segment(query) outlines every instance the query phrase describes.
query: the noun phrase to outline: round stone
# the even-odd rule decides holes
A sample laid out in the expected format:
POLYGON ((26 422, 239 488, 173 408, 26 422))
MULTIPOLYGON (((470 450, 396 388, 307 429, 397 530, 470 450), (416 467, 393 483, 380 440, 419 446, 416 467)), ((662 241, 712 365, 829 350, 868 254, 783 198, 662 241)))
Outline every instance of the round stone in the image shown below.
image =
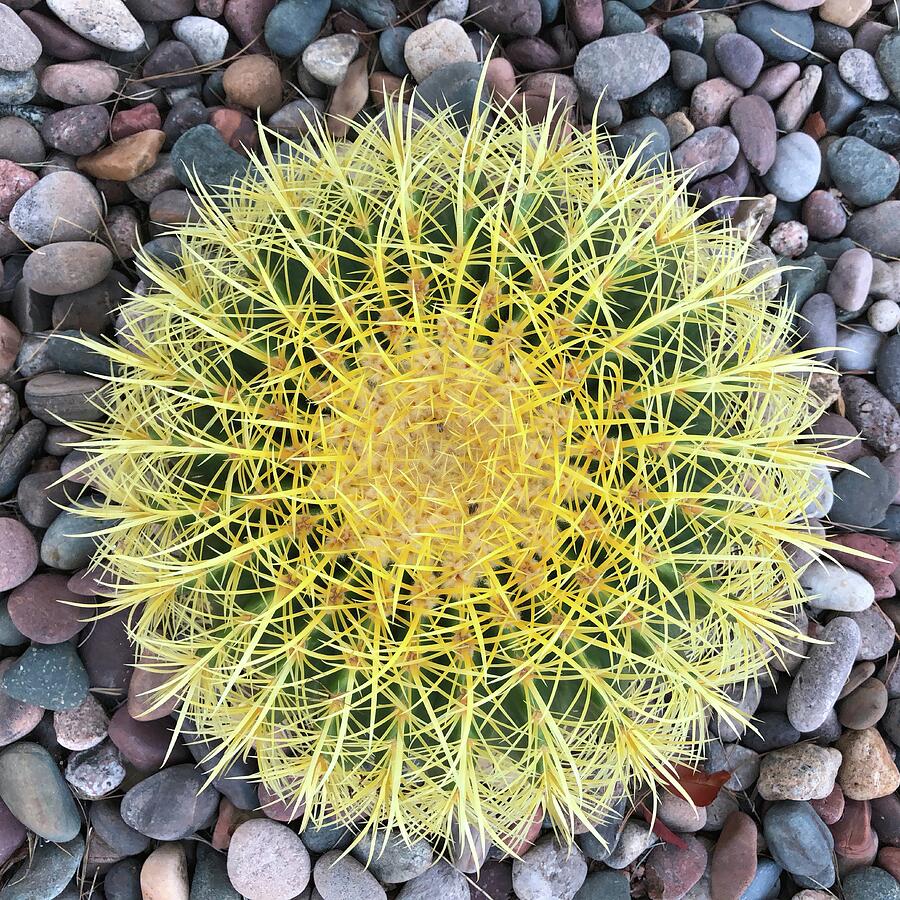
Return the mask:
POLYGON ((67 710, 58 710, 53 713, 54 732, 60 745, 66 749, 78 751, 88 749, 97 745, 107 736, 109 720, 105 710, 92 694, 88 694, 84 701, 77 707, 67 710))
POLYGON ((843 53, 838 61, 839 74, 846 83, 864 97, 872 101, 886 100, 890 95, 890 91, 879 71, 874 57, 863 49, 848 49, 843 53))
POLYGON ((884 683, 876 678, 869 678, 842 700, 838 706, 838 715, 840 723, 846 728, 861 730, 872 727, 880 721, 886 710, 888 703, 888 694, 884 683))
POLYGON ((385 890, 365 867, 351 856, 347 856, 340 851, 333 850, 323 854, 316 862, 313 872, 313 878, 316 889, 324 900, 386 900, 385 890))
POLYGON ((230 64, 224 73, 223 86, 229 101, 252 110, 258 108, 263 115, 272 115, 282 104, 282 81, 279 69, 275 62, 265 56, 255 54, 243 57, 230 64))
POLYGON ((29 851, 28 856, 11 876, 3 890, 3 900, 44 900, 51 897, 60 900, 79 900, 79 890, 66 887, 79 870, 85 850, 84 840, 80 836, 61 845, 53 842, 37 841, 29 851))
POLYGON ((658 845, 651 850, 644 863, 645 870, 644 883, 651 900, 667 900, 667 898, 682 897, 698 883, 705 872, 708 856, 706 847, 699 839, 691 835, 684 835, 680 837, 684 846, 678 846, 673 843, 665 843, 658 845))
MULTIPOLYGON (((433 850, 428 842, 420 839, 409 843, 398 831, 392 831, 385 837, 383 831, 374 835, 367 832, 351 851, 357 860, 366 865, 375 877, 383 882, 397 883, 408 880, 422 873, 433 863, 433 850)), ((304 842, 307 842, 307 830, 303 832, 304 842)))
POLYGON ((871 800, 892 794, 900 785, 900 774, 879 732, 874 727, 857 731, 847 730, 834 745, 844 755, 837 779, 846 797, 856 800, 871 800))
POLYGON ((679 145, 672 153, 672 159, 675 166, 679 168, 692 171, 692 181, 697 181, 707 176, 716 174, 725 170, 735 161, 739 152, 739 142, 732 132, 719 126, 710 126, 699 131, 679 145))
POLYGON ((900 163, 891 155, 874 147, 857 137, 848 136, 835 139, 829 146, 826 157, 833 185, 855 206, 868 207, 886 200, 892 193, 900 178, 900 163))
POLYGON ((779 199, 790 202, 802 200, 815 188, 821 170, 821 153, 815 141, 805 133, 796 132, 784 136, 777 141, 774 162, 763 177, 766 187, 779 199))
POLYGON ((10 617, 20 632, 33 640, 46 644, 53 644, 66 641, 78 634, 84 626, 86 618, 92 614, 94 608, 85 609, 85 600, 67 589, 67 576, 54 573, 37 574, 11 592, 8 607, 10 617))
POLYGON ((337 34, 314 41, 303 51, 302 62, 308 72, 319 81, 328 85, 337 86, 343 81, 347 74, 348 67, 356 56, 359 49, 359 39, 350 34, 337 34))
POLYGON ((763 2, 758 2, 743 7, 737 18, 737 31, 754 41, 765 53, 780 61, 799 61, 804 59, 814 43, 814 27, 810 15, 805 11, 789 12, 763 2))
POLYGON ((144 853, 150 845, 151 839, 138 832, 125 823, 120 814, 119 801, 112 799, 102 799, 90 804, 90 826, 104 842, 117 853, 124 855, 135 855, 144 853))
POLYGON ((44 120, 40 130, 42 137, 46 144, 64 153, 75 156, 91 153, 106 142, 110 120, 106 107, 96 104, 89 104, 65 109, 50 114, 44 120))
POLYGON ((287 826, 268 819, 252 819, 238 826, 232 836, 228 851, 227 866, 229 877, 234 888, 248 900, 290 900, 302 892, 309 881, 311 865, 309 854, 297 834, 287 826))
POLYGON ((74 709, 80 705, 87 696, 89 684, 88 676, 74 647, 68 642, 59 644, 47 645, 32 643, 21 657, 3 673, 2 686, 8 695, 20 701, 52 710, 74 709))
POLYGON ((618 100, 628 99, 643 91, 665 74, 669 67, 670 59, 669 50, 663 41, 654 35, 645 32, 638 34, 625 34, 602 38, 589 43, 581 49, 575 61, 574 78, 580 89, 591 98, 605 96, 618 100))
POLYGON ((409 36, 404 45, 404 59, 414 79, 420 82, 441 67, 457 62, 477 62, 475 50, 467 34, 460 24, 444 17, 416 30, 409 36))
POLYGON ((52 242, 78 241, 86 239, 98 231, 102 221, 102 202, 96 189, 83 175, 68 171, 50 172, 17 200, 9 215, 9 227, 22 241, 34 247, 39 247, 52 242))
POLYGON ((582 854, 576 849, 568 849, 560 845, 551 834, 543 837, 522 858, 513 860, 512 880, 515 893, 520 900, 567 900, 575 895, 587 877, 587 865, 582 854))
POLYGON ((845 875, 842 880, 842 888, 844 900, 900 900, 900 884, 894 876, 882 868, 873 866, 864 866, 845 875))
MULTIPOLYGON (((6 746, 19 740, 28 734, 39 724, 43 717, 44 709, 32 703, 26 702, 13 698, 0 685, 0 746, 6 746)), ((0 661, 0 679, 15 662, 15 658, 6 658, 0 661)))
MULTIPOLYGON (((468 10, 471 20, 492 34, 499 34, 523 37, 531 37, 537 34, 541 26, 542 13, 540 0, 470 0, 468 10)), ((581 16, 576 13, 573 19, 575 28, 581 26, 581 16)), ((573 7, 580 9, 581 3, 574 3, 573 7)))
POLYGON ((167 719, 140 721, 133 719, 129 713, 127 706, 121 706, 113 715, 109 725, 109 737, 128 761, 138 769, 146 771, 160 769, 165 761, 173 738, 172 722, 167 719))
POLYGON ((843 231, 847 222, 847 215, 842 205, 833 192, 822 190, 815 190, 804 201, 802 209, 802 219, 808 230, 809 236, 816 240, 826 240, 839 236, 843 231))
POLYGON ((204 16, 192 16, 188 15, 172 23, 172 30, 177 39, 188 47, 198 64, 205 65, 217 62, 223 58, 229 35, 227 29, 219 22, 204 16))
POLYGON ((62 843, 72 840, 78 835, 81 827, 81 818, 73 798, 60 773, 55 761, 46 749, 35 743, 23 742, 6 748, 0 754, 0 797, 18 821, 45 840, 62 843))
POLYGON ((69 756, 65 771, 65 779, 72 787, 77 797, 90 801, 99 800, 114 791, 125 779, 126 772, 120 754, 115 746, 107 741, 94 747, 73 753, 69 756))
POLYGON ((741 88, 749 88, 754 84, 762 68, 764 60, 764 54, 757 44, 743 34, 730 33, 720 36, 715 45, 715 55, 724 76, 734 84, 741 88))
POLYGON ((25 582, 35 571, 38 561, 37 545, 33 536, 26 526, 11 517, 0 518, 0 571, 0 590, 9 590, 25 582))

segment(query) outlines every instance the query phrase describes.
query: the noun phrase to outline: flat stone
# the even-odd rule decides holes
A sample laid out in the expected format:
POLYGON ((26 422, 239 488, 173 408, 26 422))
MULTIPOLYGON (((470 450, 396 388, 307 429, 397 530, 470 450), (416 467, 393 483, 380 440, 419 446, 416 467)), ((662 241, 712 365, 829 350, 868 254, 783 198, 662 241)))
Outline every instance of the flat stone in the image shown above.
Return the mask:
POLYGON ((849 136, 835 139, 829 146, 827 153, 828 169, 833 183, 852 204, 862 207, 868 207, 886 200, 892 193, 900 178, 900 163, 889 154, 872 146, 859 138, 849 136))
POLYGON ((439 68, 457 62, 476 62, 477 58, 474 48, 462 26, 449 19, 438 19, 432 23, 415 30, 404 43, 404 59, 415 81, 420 82, 439 68))
POLYGON ((350 856, 346 856, 340 851, 329 851, 321 856, 316 862, 313 871, 313 879, 317 890, 324 900, 386 900, 386 894, 383 888, 374 877, 363 865, 350 856))
POLYGON ((79 158, 77 162, 78 169, 96 178, 122 182, 134 179, 148 171, 153 167, 166 138, 165 132, 157 129, 147 129, 123 138, 108 146, 92 154, 79 158))
POLYGON ((8 604, 9 615, 20 632, 35 641, 45 644, 54 644, 69 640, 80 632, 93 610, 85 607, 85 600, 68 590, 66 576, 54 573, 37 574, 11 592, 8 604))
POLYGON ((349 65, 357 55, 359 48, 359 40, 352 34, 336 34, 315 41, 304 50, 302 56, 303 65, 312 76, 322 83, 333 86, 339 85, 346 77, 349 65))
POLYGON ((550 834, 538 840, 532 849, 519 859, 513 860, 512 879, 514 891, 519 900, 570 900, 582 885, 587 877, 587 865, 580 851, 563 847, 550 834))
POLYGON ((85 851, 84 840, 79 836, 62 844, 39 839, 28 858, 22 862, 0 893, 0 900, 45 900, 45 898, 57 898, 65 900, 69 893, 64 890, 78 871, 85 851))
POLYGON ((799 61, 803 59, 814 44, 814 32, 812 19, 806 11, 788 12, 766 3, 759 2, 742 8, 737 19, 737 31, 750 38, 769 55, 780 61, 799 61))
POLYGON ((55 711, 53 715, 54 731, 60 746, 70 750, 84 750, 95 746, 107 737, 109 720, 105 710, 92 694, 88 694, 81 704, 73 709, 55 711))
POLYGON ((777 135, 775 119, 770 105, 759 96, 749 95, 735 99, 729 110, 729 120, 744 155, 750 167, 756 174, 763 175, 768 172, 775 160, 777 135))
POLYGON ((420 839, 408 844, 399 832, 393 830, 385 836, 384 831, 373 834, 367 832, 351 851, 356 859, 367 866, 374 876, 383 882, 396 883, 408 880, 417 876, 431 866, 433 858, 433 850, 428 842, 420 839))
POLYGON ((536 36, 541 26, 542 12, 539 0, 470 0, 468 10, 469 16, 474 23, 492 33, 512 36, 527 37, 536 36))
POLYGON ((763 178, 766 187, 779 199, 790 202, 801 200, 815 188, 821 170, 821 154, 818 146, 812 138, 801 132, 795 132, 780 138, 776 144, 775 160, 763 178))
POLYGON ((735 811, 729 815, 712 852, 710 867, 710 888, 713 896, 740 898, 751 884, 756 873, 757 861, 756 853, 758 836, 756 825, 752 818, 743 812, 735 811))
POLYGON ((683 897, 698 884, 706 869, 708 855, 706 847, 701 840, 691 835, 681 835, 683 847, 670 843, 659 844, 651 850, 644 863, 644 884, 650 900, 671 900, 676 897, 683 897))
POLYGON ((881 720, 887 708, 888 702, 887 690, 884 684, 876 678, 869 678, 843 699, 839 702, 838 712, 839 720, 844 727, 856 730, 863 730, 874 726, 881 720))
POLYGON ((81 818, 76 805, 51 755, 39 744, 22 742, 6 748, 0 754, 0 797, 18 821, 34 833, 48 841, 63 843, 76 839, 81 827, 81 818))
POLYGON ((2 688, 11 697, 26 703, 52 710, 76 709, 84 700, 89 688, 88 676, 74 647, 68 642, 50 645, 32 644, 16 662, 2 675, 2 688))
POLYGON ((575 61, 574 78, 580 89, 593 98, 598 98, 602 95, 618 100, 629 99, 644 90, 665 74, 669 67, 670 55, 665 43, 657 37, 648 33, 635 34, 625 34, 602 38, 589 43, 581 49, 575 61))
POLYGON ((17 200, 9 215, 10 228, 24 242, 34 247, 54 242, 86 240, 99 230, 101 222, 102 201, 94 186, 83 176, 74 172, 61 171, 48 174, 17 200))
POLYGON ((111 250, 102 244, 84 241, 68 241, 64 243, 55 243, 39 248, 29 255, 23 268, 23 279, 30 289, 46 295, 55 296, 89 288, 101 282, 111 269, 113 261, 111 250))
POLYGON ((824 887, 829 887, 834 883, 835 872, 832 860, 833 840, 831 833, 812 808, 809 803, 787 800, 773 803, 766 812, 763 819, 764 833, 771 857, 783 868, 796 877, 808 879, 824 887))
POLYGON ((281 0, 269 14, 265 24, 265 38, 267 46, 276 54, 286 57, 297 57, 316 38, 323 26, 330 7, 328 0, 281 0))
POLYGON ((248 168, 248 159, 227 146, 219 133, 212 125, 202 124, 189 129, 176 140, 171 152, 171 161, 176 175, 188 189, 194 186, 194 176, 199 183, 210 188, 228 186, 234 179, 244 177, 248 168))
POLYGON ((207 826, 215 816, 218 804, 219 793, 211 787, 204 788, 206 777, 192 765, 180 765, 167 768, 148 777, 127 791, 121 803, 121 815, 126 824, 140 833, 156 840, 169 841, 180 840, 207 826))
MULTIPOLYGON (((395 900, 431 900, 438 897, 442 900, 469 900, 469 883, 465 875, 443 860, 438 860, 435 864, 422 873, 405 882, 395 900)), ((512 890, 512 881, 510 876, 508 889, 512 890)))

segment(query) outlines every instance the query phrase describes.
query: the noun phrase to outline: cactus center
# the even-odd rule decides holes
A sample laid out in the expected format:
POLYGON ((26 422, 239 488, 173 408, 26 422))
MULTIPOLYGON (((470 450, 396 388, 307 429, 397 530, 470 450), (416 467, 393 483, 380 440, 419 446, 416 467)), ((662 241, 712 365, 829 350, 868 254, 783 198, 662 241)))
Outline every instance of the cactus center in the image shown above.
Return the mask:
POLYGON ((501 335, 486 337, 445 313, 434 323, 410 327, 407 335, 388 349, 375 342, 362 352, 357 366, 332 387, 320 410, 328 412, 320 421, 320 452, 331 460, 321 465, 310 483, 313 491, 337 510, 339 520, 355 537, 349 551, 378 562, 432 573, 432 579, 444 589, 473 584, 523 546, 551 552, 558 539, 557 517, 574 496, 578 473, 566 458, 578 412, 558 375, 563 369, 555 360, 537 366, 501 335))

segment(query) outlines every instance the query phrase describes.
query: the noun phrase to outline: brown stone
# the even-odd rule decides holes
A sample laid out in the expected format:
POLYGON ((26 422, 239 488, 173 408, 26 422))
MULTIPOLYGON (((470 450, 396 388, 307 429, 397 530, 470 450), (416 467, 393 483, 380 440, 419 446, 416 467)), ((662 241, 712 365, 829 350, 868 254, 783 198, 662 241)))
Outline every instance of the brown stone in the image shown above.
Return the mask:
POLYGON ((252 110, 258 109, 265 115, 270 115, 280 107, 282 100, 282 83, 280 71, 276 63, 268 57, 260 55, 252 55, 239 58, 227 68, 223 77, 223 87, 230 102, 252 110))
POLYGON ((360 111, 367 101, 369 89, 367 69, 368 61, 364 55, 350 64, 345 78, 335 89, 326 115, 328 128, 332 135, 337 138, 345 138, 349 130, 350 122, 360 111))
POLYGON ((53 644, 67 641, 81 631, 92 612, 91 608, 84 608, 90 602, 67 589, 67 576, 55 573, 44 573, 34 576, 11 592, 8 602, 8 613, 13 623, 23 635, 43 644, 53 644))
POLYGON ((259 144, 258 130, 254 122, 245 114, 237 110, 223 107, 215 110, 210 115, 209 122, 221 135, 224 141, 233 149, 246 154, 258 148, 259 144))
POLYGON ((900 774, 888 751, 883 739, 877 730, 872 727, 860 731, 847 730, 835 744, 843 755, 843 761, 838 773, 837 779, 847 799, 862 800, 869 800, 886 796, 893 793, 900 785, 900 774))
POLYGON ((81 157, 77 162, 77 168, 96 178, 103 178, 116 181, 128 181, 153 168, 166 137, 162 130, 149 129, 125 138, 89 156, 81 157))

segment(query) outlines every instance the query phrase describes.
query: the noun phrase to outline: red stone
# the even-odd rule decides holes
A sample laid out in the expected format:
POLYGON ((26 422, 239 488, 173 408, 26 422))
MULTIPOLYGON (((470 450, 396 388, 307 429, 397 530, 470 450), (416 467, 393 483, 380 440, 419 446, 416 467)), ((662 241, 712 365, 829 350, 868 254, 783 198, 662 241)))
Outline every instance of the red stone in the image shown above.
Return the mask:
POLYGON ((892 847, 882 847, 878 853, 876 861, 878 866, 886 870, 896 879, 900 882, 900 848, 892 847))
POLYGON ((520 857, 533 847, 540 834, 544 818, 544 812, 543 807, 539 805, 536 810, 526 830, 519 835, 515 836, 508 836, 504 843, 508 846, 510 853, 514 856, 520 857))
POLYGON ((276 821, 287 823, 301 818, 305 810, 305 805, 302 801, 298 804, 287 803, 264 784, 260 782, 257 792, 261 812, 267 817, 276 821))
POLYGON ((870 576, 865 576, 874 589, 875 600, 882 600, 894 597, 897 593, 897 587, 890 577, 880 577, 874 578, 870 576))
POLYGON ((121 706, 111 718, 108 731, 109 737, 125 758, 137 768, 146 771, 154 771, 160 769, 167 760, 168 752, 173 739, 173 723, 169 720, 138 721, 129 715, 127 706, 121 706))
POLYGON ((826 825, 831 825, 839 821, 844 812, 845 800, 841 787, 836 783, 830 794, 823 799, 816 799, 809 801, 813 808, 826 825))
POLYGON ((237 110, 221 107, 212 112, 208 121, 220 133, 224 141, 233 149, 246 154, 256 149, 259 144, 257 128, 253 121, 245 114, 237 110))
POLYGON ((752 881, 756 873, 757 863, 757 826, 751 817, 740 811, 734 811, 727 818, 718 840, 713 850, 710 871, 710 889, 712 900, 738 900, 752 881))
POLYGON ((845 802, 844 812, 838 821, 829 826, 834 839, 835 852, 842 856, 852 858, 863 852, 870 845, 873 834, 871 826, 871 810, 869 801, 859 801, 847 798, 845 802))
POLYGON ((38 181, 38 175, 10 160, 0 159, 0 218, 7 218, 17 200, 38 181))
POLYGON ((221 852, 227 851, 233 833, 241 824, 254 818, 260 818, 260 813, 252 811, 247 811, 237 808, 228 798, 223 796, 220 801, 218 816, 213 831, 211 842, 213 848, 221 852))
POLYGON ((14 625, 25 635, 35 641, 46 644, 54 644, 66 641, 78 634, 85 626, 85 621, 94 613, 89 601, 71 592, 67 587, 67 575, 46 573, 34 576, 11 592, 8 603, 8 613, 14 625))
POLYGON ((502 99, 508 99, 516 91, 516 76, 511 64, 504 58, 492 58, 487 65, 485 73, 485 80, 490 89, 502 99))
POLYGON ((707 852, 705 845, 693 835, 681 835, 682 839, 686 847, 682 848, 668 843, 659 844, 651 850, 645 862, 644 885, 650 900, 680 900, 701 878, 706 868, 707 852))
POLYGON ((250 52, 265 52, 265 45, 262 38, 266 18, 276 4, 276 0, 227 0, 224 10, 224 18, 241 46, 247 46, 250 52))
POLYGON ((124 109, 115 113, 112 119, 110 129, 112 140, 116 141, 134 134, 151 129, 156 130, 161 129, 161 120, 158 108, 153 103, 147 102, 130 109, 124 109))
POLYGON ((566 18, 569 27, 581 44, 587 43, 595 40, 601 36, 604 24, 604 12, 602 4, 596 0, 566 0, 565 6, 566 18))
POLYGON ((23 10, 19 15, 39 39, 45 53, 57 60, 78 61, 97 56, 98 47, 78 34, 58 20, 30 10, 23 10))
POLYGON ((896 552, 891 549, 887 541, 874 535, 858 533, 835 535, 832 539, 835 546, 829 549, 829 554, 837 562, 870 578, 888 577, 897 568, 898 562, 896 552), (843 547, 863 553, 876 558, 870 559, 838 548, 843 547))
POLYGON ((882 844, 896 847, 900 847, 900 797, 894 793, 889 795, 870 801, 872 824, 882 844))

